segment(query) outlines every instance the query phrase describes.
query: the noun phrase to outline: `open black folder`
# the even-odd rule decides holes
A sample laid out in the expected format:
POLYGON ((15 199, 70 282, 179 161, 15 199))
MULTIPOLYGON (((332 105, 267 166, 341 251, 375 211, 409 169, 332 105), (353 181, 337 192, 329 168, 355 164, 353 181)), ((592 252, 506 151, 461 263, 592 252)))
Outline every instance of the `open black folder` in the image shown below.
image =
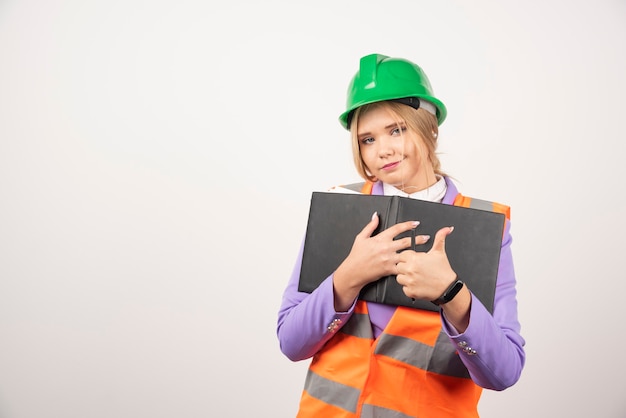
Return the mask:
MULTIPOLYGON (((396 196, 385 196, 323 192, 313 192, 310 206, 299 285, 299 291, 310 293, 337 268, 349 253, 356 236, 371 219, 373 213, 378 212, 380 223, 374 235, 398 222, 413 220, 421 221, 415 231, 417 235, 430 235, 431 239, 425 244, 416 246, 415 251, 428 251, 432 246, 436 232, 443 227, 454 226, 454 230, 446 239, 446 251, 450 264, 459 277, 492 314, 505 217, 501 213, 436 203, 396 196)), ((387 304, 405 306, 435 311, 441 309, 428 301, 411 299, 404 294, 394 275, 384 277, 366 286, 360 294, 360 299, 387 304)), ((398 236, 410 236, 410 232, 398 236)))

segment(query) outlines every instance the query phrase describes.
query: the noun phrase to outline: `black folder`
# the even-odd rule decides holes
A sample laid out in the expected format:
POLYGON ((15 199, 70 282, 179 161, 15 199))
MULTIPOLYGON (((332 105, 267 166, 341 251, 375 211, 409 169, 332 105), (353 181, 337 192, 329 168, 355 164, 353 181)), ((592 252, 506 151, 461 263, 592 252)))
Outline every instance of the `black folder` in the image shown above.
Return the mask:
MULTIPOLYGON (((471 291, 485 306, 492 313, 505 218, 504 214, 483 210, 437 203, 397 196, 385 196, 323 192, 312 192, 298 291, 310 293, 337 268, 349 253, 356 236, 371 219, 375 211, 381 219, 374 235, 396 223, 411 220, 421 221, 415 231, 416 235, 430 235, 431 239, 426 243, 415 247, 415 251, 428 251, 432 246, 436 231, 447 226, 454 226, 454 230, 446 239, 446 252, 452 268, 471 291)), ((441 309, 428 301, 411 299, 405 295, 395 276, 391 274, 363 287, 359 298, 367 301, 437 311, 441 309)), ((397 237, 410 236, 410 231, 397 237)))

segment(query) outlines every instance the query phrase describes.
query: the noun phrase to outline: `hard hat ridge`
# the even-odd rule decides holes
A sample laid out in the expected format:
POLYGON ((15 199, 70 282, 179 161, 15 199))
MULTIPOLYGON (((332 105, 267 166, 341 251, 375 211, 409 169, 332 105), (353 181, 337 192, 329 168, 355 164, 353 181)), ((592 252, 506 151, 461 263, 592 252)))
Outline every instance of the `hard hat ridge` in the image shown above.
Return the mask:
POLYGON ((421 103, 421 107, 432 111, 431 103, 434 107, 439 126, 445 120, 447 113, 445 105, 433 95, 433 90, 426 75, 420 67, 412 62, 401 58, 394 58, 380 54, 370 54, 361 58, 359 70, 353 77, 349 85, 347 93, 346 110, 340 115, 339 120, 343 127, 349 130, 349 120, 352 113, 355 109, 366 104, 387 100, 395 100, 415 97, 420 99, 417 104, 421 103))

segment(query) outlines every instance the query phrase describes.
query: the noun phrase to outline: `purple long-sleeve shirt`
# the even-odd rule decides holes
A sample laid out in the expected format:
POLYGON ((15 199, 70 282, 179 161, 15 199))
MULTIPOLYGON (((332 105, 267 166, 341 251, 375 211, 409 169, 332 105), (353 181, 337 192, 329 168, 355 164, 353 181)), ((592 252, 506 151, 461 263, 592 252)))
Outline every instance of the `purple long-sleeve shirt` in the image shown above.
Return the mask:
MULTIPOLYGON (((525 363, 524 340, 521 335, 517 312, 516 283, 511 248, 510 222, 507 220, 503 238, 494 303, 493 316, 489 313, 482 303, 472 294, 469 325, 465 332, 459 334, 441 313, 442 326, 453 344, 457 345, 459 354, 475 384, 488 389, 503 390, 517 382, 525 363)), ((303 245, 301 247, 293 271, 284 293, 278 316, 277 332, 281 350, 292 362, 312 357, 335 333, 328 330, 331 324, 344 325, 353 314, 355 303, 347 312, 336 312, 334 308, 333 279, 332 275, 327 278, 311 294, 298 291, 303 245)), ((396 307, 367 301, 375 339, 379 336, 391 318, 396 307)), ((441 203, 452 204, 459 191, 450 179, 446 177, 447 191, 441 203)), ((383 183, 377 182, 371 194, 383 195, 383 183)))

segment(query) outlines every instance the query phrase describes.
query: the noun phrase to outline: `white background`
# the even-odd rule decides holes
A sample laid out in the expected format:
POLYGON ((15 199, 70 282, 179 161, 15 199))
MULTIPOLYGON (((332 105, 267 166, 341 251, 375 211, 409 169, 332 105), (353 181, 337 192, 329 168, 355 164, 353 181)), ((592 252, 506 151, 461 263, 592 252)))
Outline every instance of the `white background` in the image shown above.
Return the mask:
POLYGON ((346 88, 361 56, 375 52, 412 59, 421 65, 450 112, 439 134, 443 165, 464 194, 511 204, 522 332, 527 341, 527 365, 519 384, 503 392, 485 392, 480 404, 482 417, 626 417, 624 344, 624 130, 626 55, 626 4, 623 0, 514 2, 495 1, 317 1, 306 4, 284 1, 3 0, 0 4, 0 418, 294 417, 307 363, 292 363, 280 353, 275 331, 277 310, 305 228, 310 192, 359 179, 351 163, 348 135, 336 120, 343 109, 346 88))

